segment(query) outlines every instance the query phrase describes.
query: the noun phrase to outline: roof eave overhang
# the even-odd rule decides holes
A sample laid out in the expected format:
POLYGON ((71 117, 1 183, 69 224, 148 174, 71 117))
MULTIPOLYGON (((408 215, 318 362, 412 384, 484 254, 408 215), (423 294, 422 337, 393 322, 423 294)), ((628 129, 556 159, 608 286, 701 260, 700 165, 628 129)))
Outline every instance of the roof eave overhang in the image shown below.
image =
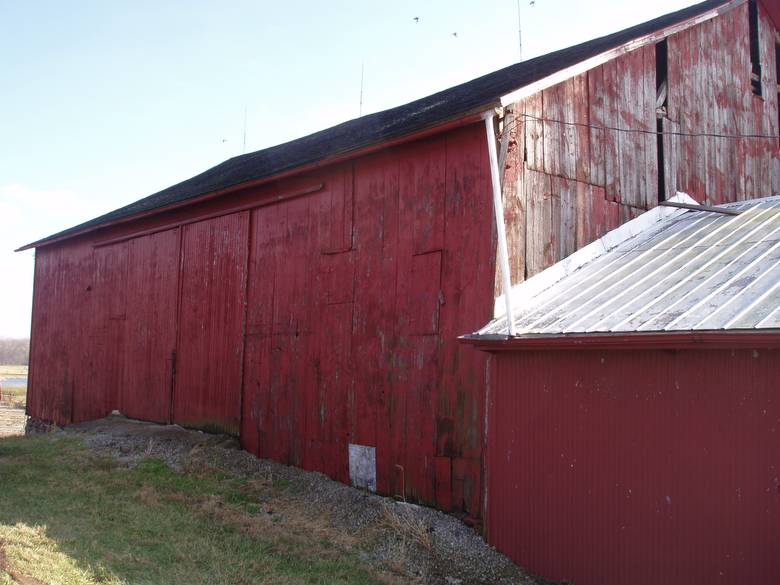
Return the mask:
POLYGON ((385 140, 369 143, 350 150, 333 153, 329 156, 270 175, 241 183, 174 203, 95 225, 56 237, 43 238, 14 250, 18 252, 51 245, 76 238, 96 231, 134 221, 214 199, 222 196, 257 187, 326 166, 346 161, 410 142, 428 137, 481 121, 484 113, 489 110, 500 107, 500 101, 494 101, 423 128, 385 140))
POLYGON ((610 50, 585 60, 507 94, 501 97, 501 106, 507 106, 568 79, 597 67, 608 61, 647 45, 656 43, 671 35, 682 31, 723 14, 744 3, 747 0, 730 0, 713 9, 684 21, 643 36, 610 50))
POLYGON ((605 333, 544 335, 526 335, 513 337, 498 335, 466 335, 459 338, 460 342, 487 352, 557 350, 613 350, 662 349, 747 349, 780 348, 780 329, 763 329, 758 330, 702 331, 605 333))

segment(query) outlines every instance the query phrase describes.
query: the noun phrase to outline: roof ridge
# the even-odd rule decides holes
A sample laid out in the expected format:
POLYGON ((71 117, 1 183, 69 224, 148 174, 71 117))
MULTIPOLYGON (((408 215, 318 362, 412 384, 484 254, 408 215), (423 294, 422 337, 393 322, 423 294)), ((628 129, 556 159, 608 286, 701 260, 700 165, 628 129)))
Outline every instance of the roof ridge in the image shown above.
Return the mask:
POLYGON ((653 33, 686 23, 728 5, 740 4, 746 0, 708 0, 607 35, 511 65, 399 106, 350 120, 305 136, 261 150, 233 157, 199 174, 105 214, 23 246, 19 250, 37 247, 120 222, 131 221, 140 214, 154 213, 201 198, 234 190, 251 181, 270 180, 282 173, 339 156, 353 155, 364 149, 464 118, 468 114, 499 105, 502 97, 620 47, 626 46, 653 33))

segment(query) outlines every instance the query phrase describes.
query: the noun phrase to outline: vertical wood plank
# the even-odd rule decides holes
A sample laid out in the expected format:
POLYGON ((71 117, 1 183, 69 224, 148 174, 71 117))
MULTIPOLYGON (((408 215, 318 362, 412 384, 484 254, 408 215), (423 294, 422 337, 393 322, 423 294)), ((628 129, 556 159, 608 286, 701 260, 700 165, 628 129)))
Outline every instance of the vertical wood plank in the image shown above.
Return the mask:
POLYGON ((571 105, 573 121, 579 125, 573 127, 576 146, 575 160, 576 170, 574 178, 581 182, 591 183, 591 156, 589 102, 589 82, 587 72, 572 78, 571 93, 567 95, 567 99, 571 105))
POLYGON ((248 234, 248 211, 186 225, 182 234, 183 260, 176 385, 174 389, 174 420, 181 425, 238 435, 240 423, 240 401, 246 281, 246 261, 248 234))
POLYGON ((607 197, 611 201, 620 202, 622 197, 622 185, 620 180, 621 158, 620 145, 621 147, 620 133, 610 128, 620 128, 619 111, 619 105, 621 81, 618 71, 617 59, 606 63, 602 66, 603 78, 602 90, 604 97, 603 124, 605 129, 603 133, 604 147, 604 185, 607 197))
POLYGON ((566 107, 564 92, 564 86, 569 82, 567 81, 551 87, 542 91, 542 107, 543 128, 544 162, 543 169, 546 174, 557 176, 570 176, 567 155, 570 151, 567 142, 567 128, 564 123, 566 117, 564 111, 566 107))
POLYGON ((525 99, 525 114, 526 114, 524 127, 525 133, 526 159, 526 167, 536 171, 544 171, 546 162, 545 159, 545 135, 544 137, 545 126, 542 120, 544 116, 544 105, 543 100, 544 92, 539 92, 525 99))
POLYGON ((179 228, 133 239, 128 242, 126 329, 125 360, 119 410, 129 417, 160 422, 170 422, 170 410, 173 386, 173 372, 177 333, 180 261, 180 231, 179 228))
POLYGON ((562 259, 576 251, 577 225, 578 225, 577 208, 578 201, 577 190, 577 182, 560 177, 551 177, 551 183, 553 192, 557 192, 560 205, 560 211, 559 230, 557 238, 559 246, 555 253, 556 259, 562 259))
POLYGON ((587 72, 588 90, 588 116, 590 124, 589 133, 590 173, 590 183, 603 187, 606 183, 605 174, 606 170, 605 161, 605 148, 607 137, 604 128, 607 124, 607 99, 604 80, 604 66, 599 66, 587 72))
MULTIPOLYGON (((522 185, 525 150, 525 122, 521 114, 525 111, 524 101, 511 105, 514 117, 511 126, 503 131, 510 133, 507 154, 503 171, 502 190, 503 211, 509 255, 510 271, 510 280, 514 285, 525 280, 525 259, 526 255, 525 244, 526 214, 525 191, 522 185)), ((501 279, 500 270, 496 270, 495 288, 496 296, 501 294, 501 279)))

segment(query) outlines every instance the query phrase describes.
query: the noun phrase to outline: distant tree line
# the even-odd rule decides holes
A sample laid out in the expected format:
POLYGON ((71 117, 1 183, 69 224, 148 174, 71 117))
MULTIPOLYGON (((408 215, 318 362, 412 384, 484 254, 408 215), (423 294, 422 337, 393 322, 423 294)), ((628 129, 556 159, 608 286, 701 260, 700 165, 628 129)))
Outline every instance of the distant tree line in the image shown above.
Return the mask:
POLYGON ((0 338, 0 365, 28 365, 29 359, 29 339, 4 339, 0 338))

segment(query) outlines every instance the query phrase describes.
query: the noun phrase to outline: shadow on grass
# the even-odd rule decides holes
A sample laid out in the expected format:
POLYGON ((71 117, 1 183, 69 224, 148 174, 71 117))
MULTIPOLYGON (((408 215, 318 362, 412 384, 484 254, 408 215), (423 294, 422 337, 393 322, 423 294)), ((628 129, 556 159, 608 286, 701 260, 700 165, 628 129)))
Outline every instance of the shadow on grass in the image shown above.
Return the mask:
POLYGON ((320 536, 308 540, 275 528, 265 520, 255 523, 255 514, 263 514, 261 496, 249 483, 212 473, 176 474, 158 460, 147 459, 131 470, 87 451, 78 438, 59 435, 42 435, 0 439, 0 543, 10 564, 17 572, 48 583, 121 584, 197 584, 322 583, 367 584, 380 582, 357 558, 323 542, 320 536))

